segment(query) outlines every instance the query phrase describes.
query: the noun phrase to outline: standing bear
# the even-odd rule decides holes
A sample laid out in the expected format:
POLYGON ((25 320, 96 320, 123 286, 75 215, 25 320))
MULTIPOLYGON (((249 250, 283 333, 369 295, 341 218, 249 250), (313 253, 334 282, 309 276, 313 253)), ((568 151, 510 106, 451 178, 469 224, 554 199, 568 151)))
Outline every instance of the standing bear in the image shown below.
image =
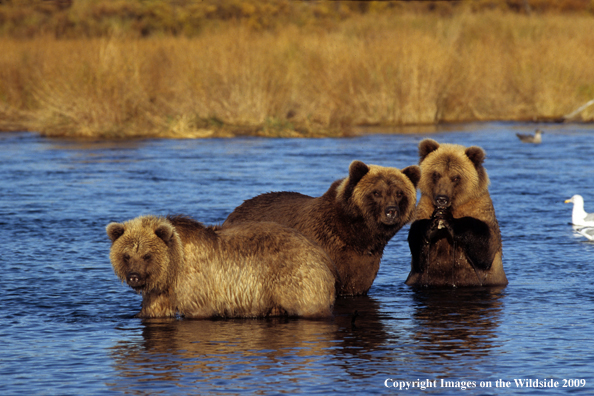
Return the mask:
POLYGON ((231 317, 258 317, 280 315, 311 317, 330 317, 335 298, 334 278, 329 269, 332 261, 323 250, 295 230, 273 223, 261 223, 247 224, 222 230, 214 227, 206 227, 198 222, 183 216, 168 217, 142 216, 123 223, 110 223, 105 230, 112 242, 110 257, 115 274, 143 296, 141 311, 136 316, 141 318, 172 317, 178 314, 190 318, 231 317))
POLYGON ((419 145, 421 176, 419 187, 421 194, 415 218, 410 228, 408 240, 412 256, 411 271, 406 281, 406 285, 425 286, 485 286, 506 285, 508 282, 502 266, 502 247, 501 236, 493 205, 488 191, 489 179, 486 171, 482 165, 486 155, 482 149, 475 146, 467 148, 459 145, 447 144, 440 144, 430 139, 424 139, 419 145))
POLYGON ((294 192, 275 192, 263 194, 246 201, 232 212, 223 224, 223 228, 247 221, 273 221, 296 229, 326 250, 335 265, 336 288, 338 295, 365 295, 372 285, 378 271, 384 248, 391 238, 406 224, 412 219, 416 202, 416 186, 420 178, 420 167, 413 165, 402 170, 374 165, 367 165, 360 161, 354 161, 350 164, 348 177, 335 181, 324 195, 316 198, 294 192))

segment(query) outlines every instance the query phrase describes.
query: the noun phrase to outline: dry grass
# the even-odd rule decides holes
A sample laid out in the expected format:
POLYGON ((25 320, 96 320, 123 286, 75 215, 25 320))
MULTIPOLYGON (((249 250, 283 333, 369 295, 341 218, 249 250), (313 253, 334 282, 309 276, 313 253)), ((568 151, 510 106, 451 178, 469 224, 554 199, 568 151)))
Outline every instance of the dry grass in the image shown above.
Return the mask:
MULTIPOLYGON (((257 134, 269 136, 321 136, 346 134, 353 125, 399 125, 480 120, 524 120, 560 118, 594 97, 594 19, 588 15, 552 15, 530 16, 492 11, 473 13, 468 9, 446 17, 433 14, 405 13, 368 14, 350 18, 329 28, 289 25, 271 30, 254 30, 243 24, 230 24, 190 38, 168 36, 133 39, 118 35, 102 38, 58 40, 50 36, 23 40, 0 37, 0 129, 28 129, 54 136, 111 137, 157 136, 164 137, 200 137, 257 134)), ((593 121, 594 109, 588 108, 579 115, 580 120, 593 121)))

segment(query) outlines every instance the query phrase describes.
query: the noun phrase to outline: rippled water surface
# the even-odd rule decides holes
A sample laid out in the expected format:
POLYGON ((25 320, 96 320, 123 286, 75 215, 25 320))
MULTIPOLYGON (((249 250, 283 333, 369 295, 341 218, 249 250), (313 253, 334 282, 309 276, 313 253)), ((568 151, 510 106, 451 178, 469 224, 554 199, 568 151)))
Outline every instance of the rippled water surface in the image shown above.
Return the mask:
POLYGON ((480 124, 451 127, 446 131, 402 135, 378 134, 342 139, 278 139, 150 140, 127 142, 84 142, 53 140, 26 133, 0 133, 0 228, 2 275, 0 290, 0 395, 156 394, 185 394, 400 393, 398 381, 430 380, 433 386, 416 392, 423 393, 457 394, 461 387, 477 387, 472 393, 503 394, 497 380, 510 381, 509 389, 521 394, 561 394, 571 384, 575 393, 592 394, 594 387, 594 244, 575 233, 570 224, 571 206, 562 202, 577 192, 585 197, 587 211, 594 212, 594 129, 585 125, 546 125, 543 145, 520 144, 514 132, 532 132, 536 126, 517 124, 480 124), (487 151, 486 167, 492 180, 490 189, 501 228, 504 244, 504 264, 510 284, 504 289, 416 291, 403 284, 411 265, 407 241, 408 226, 399 232, 387 246, 377 278, 367 297, 338 299, 332 320, 265 319, 257 320, 142 320, 133 318, 142 299, 114 276, 108 257, 110 244, 104 230, 109 221, 124 221, 142 214, 187 214, 207 224, 222 223, 228 214, 245 199, 267 191, 292 190, 319 197, 335 179, 344 177, 352 159, 400 168, 417 163, 417 145, 424 136, 445 142, 482 146, 487 151), (558 388, 519 388, 516 379, 558 380, 558 388))

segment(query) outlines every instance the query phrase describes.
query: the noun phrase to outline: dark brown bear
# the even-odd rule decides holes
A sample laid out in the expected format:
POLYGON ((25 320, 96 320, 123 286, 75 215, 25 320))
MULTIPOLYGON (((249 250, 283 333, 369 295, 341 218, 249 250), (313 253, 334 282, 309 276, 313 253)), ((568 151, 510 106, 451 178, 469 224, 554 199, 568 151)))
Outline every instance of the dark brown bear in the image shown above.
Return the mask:
POLYGON ((294 192, 274 192, 261 195, 246 201, 232 212, 223 224, 223 228, 246 221, 273 221, 296 229, 312 240, 317 242, 328 252, 336 267, 334 271, 337 281, 336 288, 338 295, 357 295, 366 294, 373 282, 379 269, 380 261, 386 244, 402 227, 412 219, 416 202, 416 186, 420 178, 420 170, 418 166, 410 166, 402 170, 374 165, 367 165, 360 161, 353 161, 349 168, 349 177, 335 181, 324 195, 316 198, 294 192))
POLYGON ((459 145, 447 144, 440 144, 430 139, 425 139, 419 145, 420 166, 422 175, 419 185, 421 196, 416 212, 415 219, 410 228, 408 240, 412 256, 411 271, 406 281, 407 285, 430 286, 483 286, 506 285, 508 282, 502 266, 502 245, 500 232, 493 205, 488 191, 489 179, 483 164, 485 153, 481 148, 475 146, 467 148, 459 145))

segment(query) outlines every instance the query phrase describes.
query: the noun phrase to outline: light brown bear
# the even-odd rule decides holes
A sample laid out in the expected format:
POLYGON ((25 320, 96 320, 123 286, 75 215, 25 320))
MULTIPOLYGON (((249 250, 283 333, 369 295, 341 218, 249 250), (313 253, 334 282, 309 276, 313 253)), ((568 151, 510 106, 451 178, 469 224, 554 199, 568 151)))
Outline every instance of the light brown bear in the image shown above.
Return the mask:
POLYGON ((247 221, 273 221, 296 229, 323 247, 330 256, 336 266, 336 290, 339 295, 360 295, 368 292, 377 274, 384 249, 389 240, 406 224, 412 219, 416 202, 416 186, 420 178, 420 168, 416 165, 407 167, 402 170, 374 165, 367 165, 360 161, 354 161, 350 164, 348 177, 335 181, 324 195, 316 198, 294 192, 275 192, 263 194, 246 201, 232 212, 223 224, 223 228, 247 221))
POLYGON ((142 216, 123 223, 110 223, 105 230, 112 242, 110 257, 115 274, 143 296, 141 311, 137 318, 172 317, 178 314, 189 318, 234 317, 258 317, 284 315, 315 318, 330 316, 335 298, 334 278, 329 269, 332 261, 323 250, 295 230, 273 223, 261 223, 247 224, 222 230, 216 227, 207 227, 196 221, 183 216, 168 217, 142 216))
POLYGON ((480 147, 466 147, 450 144, 440 144, 430 139, 425 139, 419 145, 421 176, 419 187, 421 195, 414 220, 410 228, 408 240, 412 256, 411 271, 406 281, 406 285, 427 286, 485 286, 506 285, 508 282, 502 266, 502 247, 501 236, 493 205, 488 191, 489 179, 483 164, 485 153, 480 147))

